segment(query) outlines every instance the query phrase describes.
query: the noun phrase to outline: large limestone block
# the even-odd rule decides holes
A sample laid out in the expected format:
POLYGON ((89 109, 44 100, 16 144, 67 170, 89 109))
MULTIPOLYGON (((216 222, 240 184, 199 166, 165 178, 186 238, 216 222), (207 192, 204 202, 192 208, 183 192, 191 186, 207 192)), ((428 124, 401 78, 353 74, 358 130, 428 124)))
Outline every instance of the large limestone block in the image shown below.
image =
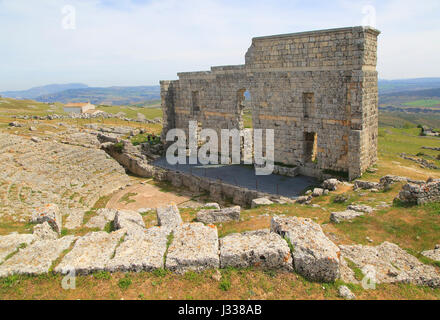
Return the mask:
POLYGON ((440 245, 436 245, 434 250, 428 250, 421 252, 421 254, 435 261, 440 261, 440 245))
POLYGON ((238 268, 255 267, 266 269, 281 269, 291 271, 293 267, 292 259, 289 247, 286 241, 279 235, 268 230, 258 230, 249 232, 232 234, 220 239, 220 260, 221 268, 225 268, 230 266, 238 268))
POLYGON ((215 209, 203 209, 197 213, 197 220, 206 224, 212 224, 225 222, 232 221, 239 221, 240 217, 241 207, 239 206, 233 206, 235 207, 224 208, 219 210, 215 209))
POLYGON ((125 229, 128 235, 141 234, 145 231, 145 224, 142 217, 138 212, 125 210, 118 210, 115 215, 114 222, 114 226, 117 230, 121 229, 125 229))
POLYGON ((270 200, 266 198, 256 198, 258 199, 253 199, 251 203, 251 208, 255 208, 260 206, 264 206, 273 204, 274 203, 270 200))
POLYGON ((75 238, 74 236, 67 236, 56 240, 45 240, 37 241, 23 249, 4 262, 0 267, 0 277, 7 276, 13 274, 25 274, 34 275, 43 274, 48 272, 53 262, 62 254, 64 250, 68 249, 75 238))
POLYGON ((33 232, 33 234, 37 240, 54 240, 58 239, 58 233, 55 232, 51 227, 47 221, 42 224, 39 224, 34 227, 33 232))
POLYGON ((143 270, 148 271, 160 268, 164 268, 164 256, 167 246, 168 237, 171 232, 171 229, 162 227, 153 227, 145 230, 142 235, 131 236, 119 245, 116 250, 115 255, 108 263, 106 269, 112 272, 119 271, 134 271, 138 272, 143 270))
POLYGON ((344 210, 346 211, 336 212, 332 212, 330 218, 331 221, 338 224, 344 221, 350 221, 356 218, 357 217, 362 216, 365 214, 362 212, 351 210, 344 210))
POLYGON ((168 249, 166 260, 166 268, 177 273, 183 273, 189 270, 200 271, 210 268, 218 268, 220 264, 219 259, 219 247, 217 229, 215 226, 205 226, 201 223, 187 223, 179 226, 174 230, 173 240, 168 249))
POLYGON ((17 250, 17 249, 21 244, 25 244, 27 245, 34 241, 35 239, 34 235, 30 234, 23 234, 14 233, 4 236, 0 236, 0 264, 4 261, 6 257, 12 253, 17 250))
POLYGON ((102 230, 104 229, 107 224, 107 223, 112 222, 115 220, 115 216, 118 211, 115 209, 109 209, 105 208, 103 209, 99 209, 97 212, 96 216, 94 216, 89 220, 85 226, 88 228, 98 228, 102 230))
POLYGON ((339 265, 339 258, 340 252, 338 247, 326 237, 319 225, 308 219, 296 217, 287 218, 273 217, 271 223, 271 230, 288 239, 293 246, 293 258, 295 270, 309 279, 313 281, 333 282, 340 276, 339 265))
MULTIPOLYGON (((341 259, 348 259, 355 263, 357 267, 361 269, 366 276, 374 279, 376 283, 411 283, 417 285, 428 286, 437 288, 440 287, 440 275, 433 266, 423 264, 415 257, 405 251, 395 244, 389 242, 385 242, 378 246, 348 245, 341 245, 341 259)), ((345 268, 344 275, 341 280, 348 281, 353 281, 353 277, 354 272, 350 269, 345 268)))
POLYGON ((110 259, 112 257, 119 242, 127 230, 122 229, 112 233, 103 232, 103 231, 90 233, 78 239, 73 248, 62 260, 60 264, 55 269, 55 271, 61 273, 67 273, 73 268, 77 274, 86 274, 98 271, 104 270, 110 259))
POLYGON ((39 208, 35 208, 32 217, 31 221, 34 223, 43 223, 47 221, 54 230, 56 232, 60 234, 62 227, 62 217, 59 208, 56 204, 48 204, 39 208))
POLYGON ((157 211, 157 217, 158 225, 161 226, 165 227, 174 228, 182 224, 182 219, 180 215, 179 210, 176 205, 171 205, 169 206, 168 206, 157 208, 156 213, 157 211))
POLYGON ((70 230, 78 228, 82 225, 84 216, 84 210, 82 209, 71 209, 69 214, 66 220, 65 227, 65 228, 70 230))

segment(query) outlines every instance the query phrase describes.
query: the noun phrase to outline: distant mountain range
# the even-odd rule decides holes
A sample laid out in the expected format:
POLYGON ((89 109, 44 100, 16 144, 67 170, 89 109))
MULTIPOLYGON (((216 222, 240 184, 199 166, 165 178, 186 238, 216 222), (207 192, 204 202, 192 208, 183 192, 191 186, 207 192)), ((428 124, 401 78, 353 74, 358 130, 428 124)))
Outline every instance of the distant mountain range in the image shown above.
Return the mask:
POLYGON ((66 103, 73 102, 90 102, 99 105, 130 105, 135 104, 139 105, 160 99, 160 86, 144 86, 122 87, 90 87, 84 84, 64 84, 62 85, 52 85, 37 87, 22 91, 12 91, 0 92, 1 96, 18 99, 29 99, 41 102, 53 103, 56 102, 66 103))
MULTIPOLYGON (((53 84, 39 87, 35 87, 28 90, 18 91, 10 91, 0 92, 1 96, 18 99, 29 99, 41 102, 53 103, 56 102, 66 103, 73 102, 85 102, 89 101, 94 104, 100 105, 140 105, 147 104, 154 100, 160 100, 160 86, 135 86, 125 87, 121 86, 107 87, 89 87, 88 85, 80 83, 72 83, 68 84, 53 84)), ((404 101, 415 99, 439 97, 440 93, 440 78, 419 78, 415 79, 386 80, 380 78, 378 83, 379 89, 380 103, 392 103, 404 101)))

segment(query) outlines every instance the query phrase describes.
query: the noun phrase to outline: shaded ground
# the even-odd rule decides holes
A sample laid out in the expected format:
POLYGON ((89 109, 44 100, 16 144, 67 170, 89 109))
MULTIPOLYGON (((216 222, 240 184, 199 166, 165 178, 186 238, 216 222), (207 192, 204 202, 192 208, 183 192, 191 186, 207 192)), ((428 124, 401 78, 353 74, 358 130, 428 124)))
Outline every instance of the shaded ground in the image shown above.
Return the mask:
POLYGON ((204 177, 213 180, 217 180, 249 189, 271 194, 275 194, 287 197, 294 198, 299 196, 308 188, 315 185, 319 185, 318 180, 314 178, 305 176, 289 177, 274 174, 266 176, 255 175, 255 171, 252 167, 240 165, 204 165, 200 164, 194 165, 187 164, 169 165, 165 158, 161 158, 154 162, 154 165, 164 168, 190 173, 197 176, 204 177))

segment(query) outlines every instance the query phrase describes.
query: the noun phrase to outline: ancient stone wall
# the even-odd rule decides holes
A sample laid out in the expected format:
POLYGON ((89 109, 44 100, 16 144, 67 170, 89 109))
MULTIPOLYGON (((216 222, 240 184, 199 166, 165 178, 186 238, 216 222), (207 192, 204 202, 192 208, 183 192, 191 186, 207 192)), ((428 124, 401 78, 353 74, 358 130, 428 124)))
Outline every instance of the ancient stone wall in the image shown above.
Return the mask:
POLYGON ((352 27, 254 38, 245 58, 245 65, 212 67, 211 71, 179 73, 179 81, 161 81, 162 99, 165 125, 163 135, 171 128, 188 129, 188 121, 197 120, 200 128, 225 129, 243 129, 244 92, 248 91, 251 97, 252 119, 253 128, 275 129, 275 162, 298 166, 300 173, 319 176, 325 171, 345 172, 352 179, 361 175, 363 171, 377 160, 378 101, 376 59, 378 30, 366 27, 352 27))

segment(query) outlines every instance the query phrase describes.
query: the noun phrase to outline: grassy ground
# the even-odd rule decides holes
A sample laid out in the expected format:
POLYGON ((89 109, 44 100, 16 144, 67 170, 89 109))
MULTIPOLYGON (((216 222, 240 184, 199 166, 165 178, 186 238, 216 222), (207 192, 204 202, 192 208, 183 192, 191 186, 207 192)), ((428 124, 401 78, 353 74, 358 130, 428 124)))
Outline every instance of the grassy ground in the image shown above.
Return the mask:
POLYGON ((440 100, 436 99, 427 99, 423 100, 418 100, 404 103, 404 105, 412 107, 425 107, 429 108, 432 107, 436 107, 440 106, 440 100))

